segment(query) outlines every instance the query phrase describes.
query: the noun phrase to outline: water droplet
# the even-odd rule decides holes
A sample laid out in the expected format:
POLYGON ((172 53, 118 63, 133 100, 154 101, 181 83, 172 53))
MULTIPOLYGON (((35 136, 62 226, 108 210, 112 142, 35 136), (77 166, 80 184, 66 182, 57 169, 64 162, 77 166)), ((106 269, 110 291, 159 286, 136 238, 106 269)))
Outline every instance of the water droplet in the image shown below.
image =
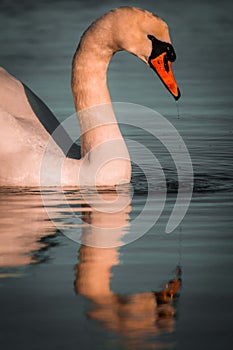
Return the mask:
POLYGON ((179 103, 180 102, 176 101, 177 113, 177 118, 180 119, 180 112, 179 107, 179 103))

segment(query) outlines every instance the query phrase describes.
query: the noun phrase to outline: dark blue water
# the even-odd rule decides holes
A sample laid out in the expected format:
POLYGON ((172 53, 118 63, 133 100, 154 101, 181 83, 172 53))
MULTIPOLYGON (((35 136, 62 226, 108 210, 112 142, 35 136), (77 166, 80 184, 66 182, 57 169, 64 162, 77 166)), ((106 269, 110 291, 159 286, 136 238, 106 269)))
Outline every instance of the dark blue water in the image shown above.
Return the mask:
MULTIPOLYGON (((126 52, 115 55, 109 69, 108 80, 113 101, 136 103, 159 111, 176 127, 189 149, 194 169, 194 191, 190 207, 181 224, 170 234, 165 234, 165 228, 175 202, 178 186, 176 170, 168 151, 147 134, 134 129, 125 130, 125 136, 137 139, 156 154, 164 169, 167 182, 167 195, 165 207, 158 221, 145 235, 128 245, 109 249, 93 248, 75 243, 60 231, 66 227, 66 233, 78 233, 81 241, 96 233, 88 231, 88 224, 103 228, 111 222, 113 228, 121 227, 117 232, 116 241, 123 240, 132 233, 132 223, 144 207, 148 192, 147 182, 141 170, 134 165, 132 182, 134 193, 132 200, 124 210, 114 216, 104 215, 83 204, 79 191, 66 191, 66 198, 81 222, 71 219, 67 213, 67 207, 55 189, 44 193, 51 220, 44 208, 39 191, 30 189, 1 189, 0 240, 0 301, 1 305, 0 342, 3 349, 64 349, 155 349, 159 348, 184 349, 229 349, 232 343, 232 274, 233 262, 232 211, 233 207, 232 118, 232 5, 230 1, 190 1, 162 2, 118 1, 97 3, 90 1, 49 1, 33 2, 0 1, 0 64, 32 88, 50 107, 61 121, 74 112, 70 86, 71 60, 81 34, 94 19, 111 8, 123 5, 135 5, 148 9, 164 18, 169 25, 177 56, 174 71, 182 93, 178 117, 175 103, 151 70, 126 52)), ((148 220, 155 215, 158 197, 154 197, 148 220)), ((129 195, 127 188, 123 195, 129 195)))

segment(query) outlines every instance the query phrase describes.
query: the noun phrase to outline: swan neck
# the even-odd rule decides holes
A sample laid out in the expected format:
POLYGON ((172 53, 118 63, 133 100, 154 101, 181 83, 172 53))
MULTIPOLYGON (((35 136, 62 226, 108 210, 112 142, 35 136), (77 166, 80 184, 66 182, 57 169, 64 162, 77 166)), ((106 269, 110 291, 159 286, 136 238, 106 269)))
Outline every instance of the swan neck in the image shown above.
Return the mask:
POLYGON ((112 107, 111 100, 107 85, 106 76, 109 63, 114 52, 108 44, 109 40, 107 33, 103 31, 101 35, 102 40, 99 43, 95 30, 93 33, 90 28, 84 35, 74 56, 72 68, 72 88, 76 110, 79 121, 81 133, 81 146, 82 156, 84 156, 100 143, 114 139, 122 139, 122 138, 112 107))
POLYGON ((94 44, 96 39, 87 37, 86 41, 84 36, 74 56, 72 68, 72 88, 75 107, 77 112, 97 105, 109 103, 111 102, 111 100, 107 85, 107 71, 109 63, 113 54, 112 50, 107 50, 100 45, 94 44))
POLYGON ((98 25, 92 25, 83 37, 74 56, 72 70, 72 88, 76 110, 80 126, 81 136, 81 150, 85 172, 84 182, 88 184, 111 185, 130 181, 131 175, 131 167, 129 154, 125 143, 115 117, 107 85, 106 76, 109 63, 115 51, 114 44, 110 30, 105 29, 105 25, 98 22, 98 25))

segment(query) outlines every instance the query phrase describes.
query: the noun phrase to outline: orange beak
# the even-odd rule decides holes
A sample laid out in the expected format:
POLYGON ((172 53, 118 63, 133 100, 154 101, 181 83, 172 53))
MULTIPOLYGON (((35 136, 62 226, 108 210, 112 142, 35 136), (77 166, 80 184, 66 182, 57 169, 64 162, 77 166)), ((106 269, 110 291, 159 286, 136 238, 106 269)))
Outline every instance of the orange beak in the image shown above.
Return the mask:
POLYGON ((167 59, 167 54, 168 53, 164 52, 158 56, 152 59, 150 59, 150 65, 155 71, 165 86, 173 96, 177 101, 181 96, 180 91, 174 77, 172 70, 172 66, 171 62, 167 59))

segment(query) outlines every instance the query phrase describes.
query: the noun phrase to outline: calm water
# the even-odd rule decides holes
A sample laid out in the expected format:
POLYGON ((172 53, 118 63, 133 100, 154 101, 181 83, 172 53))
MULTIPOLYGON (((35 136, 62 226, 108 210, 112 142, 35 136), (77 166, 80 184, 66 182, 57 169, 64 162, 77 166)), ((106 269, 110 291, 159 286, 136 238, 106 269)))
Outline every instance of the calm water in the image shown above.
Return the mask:
MULTIPOLYGON (((147 196, 147 181, 139 168, 134 166, 133 180, 134 194, 130 201, 131 189, 125 187, 120 194, 129 201, 123 210, 115 214, 104 214, 92 209, 96 199, 92 193, 88 193, 90 200, 88 206, 78 191, 66 191, 66 204, 58 191, 52 189, 43 192, 46 210, 37 189, 5 189, 0 191, 0 236, 0 301, 1 305, 0 342, 3 349, 95 349, 229 349, 232 343, 233 249, 232 216, 233 209, 232 152, 233 140, 232 103, 232 5, 230 1, 176 1, 174 5, 167 1, 155 3, 151 1, 102 1, 77 1, 0 2, 0 64, 32 88, 50 107, 61 121, 74 112, 70 87, 70 69, 71 59, 81 33, 94 19, 111 8, 123 5, 137 5, 157 13, 168 21, 178 58, 173 67, 183 95, 179 103, 180 117, 178 119, 176 105, 151 70, 129 54, 123 53, 116 54, 109 68, 109 87, 114 101, 137 103, 159 111, 175 126, 182 136, 190 152, 194 169, 194 192, 189 210, 179 227, 170 234, 165 234, 165 227, 174 205, 177 193, 177 176, 175 167, 167 151, 149 135, 132 129, 124 130, 125 136, 135 138, 155 153, 164 168, 168 191, 165 207, 158 221, 144 236, 130 244, 118 248, 98 249, 75 243, 64 235, 61 230, 72 238, 74 234, 83 242, 94 239, 99 231, 110 224, 115 233, 114 239, 117 244, 133 234, 133 222, 144 207, 147 196), (75 219, 69 216, 68 203, 76 214, 75 219)), ((151 205, 150 220, 157 210, 158 198, 154 197, 151 205)), ((100 193, 109 201, 115 196, 114 191, 100 193)))

